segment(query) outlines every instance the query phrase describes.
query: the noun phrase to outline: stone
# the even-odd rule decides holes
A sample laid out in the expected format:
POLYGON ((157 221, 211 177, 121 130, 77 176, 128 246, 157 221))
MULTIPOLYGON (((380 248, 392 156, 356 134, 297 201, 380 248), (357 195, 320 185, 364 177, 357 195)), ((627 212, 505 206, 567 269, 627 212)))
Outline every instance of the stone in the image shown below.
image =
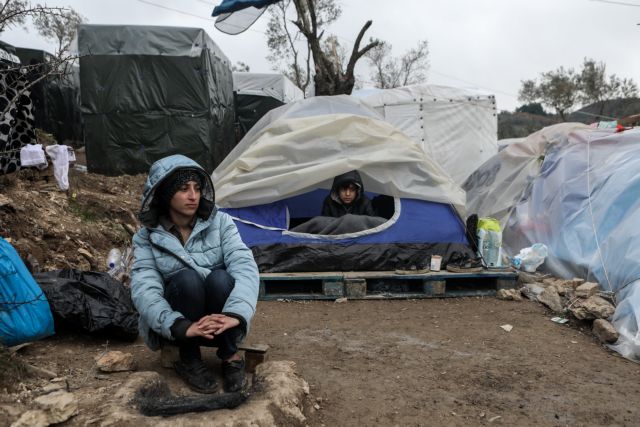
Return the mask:
POLYGON ((521 293, 526 297, 531 300, 537 300, 537 296, 544 291, 545 288, 540 284, 542 283, 526 283, 521 290, 521 293))
POLYGON ((602 319, 596 319, 593 324, 593 332, 602 342, 611 344, 616 342, 620 336, 611 323, 606 320, 602 319))
POLYGON ((542 285, 545 287, 554 286, 558 281, 558 279, 557 279, 553 277, 549 278, 546 278, 542 280, 542 285))
POLYGON ((592 282, 585 282, 575 288, 576 292, 576 296, 582 298, 587 298, 591 296, 596 294, 600 288, 598 283, 592 282))
POLYGON ((133 371, 137 369, 136 361, 131 353, 125 353, 118 351, 110 351, 105 354, 98 357, 96 362, 99 370, 103 372, 112 372, 133 371))
POLYGON ((577 302, 569 308, 570 311, 577 319, 582 320, 590 320, 594 319, 594 316, 587 310, 583 307, 581 303, 577 302))
POLYGON ((573 278, 571 279, 562 281, 565 287, 570 287, 574 289, 575 289, 579 286, 585 283, 585 280, 581 278, 573 278))
POLYGON ((108 397, 95 424, 90 425, 111 426, 134 425, 140 427, 171 427, 180 426, 207 427, 212 425, 225 427, 246 426, 303 426, 307 424, 307 420, 303 413, 303 404, 309 393, 309 385, 296 371, 296 363, 289 361, 268 361, 257 366, 252 383, 260 385, 253 393, 250 399, 235 409, 192 413, 167 418, 155 417, 146 417, 139 413, 131 402, 138 388, 155 381, 162 382, 166 381, 156 372, 136 372, 129 375, 126 382, 108 397))
POLYGON ((521 290, 513 289, 499 289, 496 294, 496 296, 498 299, 510 301, 522 301, 522 297, 520 291, 521 290))
POLYGON ((42 410, 47 413, 49 424, 60 423, 66 421, 78 413, 78 402, 74 394, 66 391, 58 391, 35 398, 34 403, 42 410))
POLYGON ((549 308, 556 313, 563 313, 564 309, 560 296, 554 286, 551 286, 543 290, 537 297, 537 300, 549 308))
POLYGON ((597 319, 607 319, 613 315, 615 311, 615 307, 613 305, 603 298, 598 296, 591 296, 586 300, 581 303, 582 307, 583 307, 597 319))
POLYGON ((523 272, 519 272, 517 281, 518 285, 523 286, 528 283, 537 283, 541 282, 542 278, 542 274, 540 273, 535 273, 537 272, 532 273, 521 271, 523 272))
POLYGON ((45 427, 50 425, 48 415, 45 411, 41 410, 30 410, 23 413, 18 420, 11 424, 11 427, 45 427))

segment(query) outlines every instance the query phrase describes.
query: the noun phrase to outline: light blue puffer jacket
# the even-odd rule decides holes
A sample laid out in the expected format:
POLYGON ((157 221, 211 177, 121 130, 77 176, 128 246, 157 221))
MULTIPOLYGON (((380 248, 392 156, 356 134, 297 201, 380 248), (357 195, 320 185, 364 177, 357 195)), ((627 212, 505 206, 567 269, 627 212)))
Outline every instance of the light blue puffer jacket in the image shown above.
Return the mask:
POLYGON ((133 242, 135 260, 132 269, 131 281, 132 299, 140 315, 139 330, 151 350, 157 350, 160 346, 160 336, 173 341, 170 329, 176 319, 183 317, 181 313, 174 311, 164 297, 164 282, 178 272, 187 268, 197 271, 204 280, 213 269, 224 268, 235 280, 235 285, 222 311, 240 316, 245 320, 248 329, 255 310, 259 287, 259 273, 251 251, 242 241, 233 220, 227 214, 217 211, 214 206, 214 190, 210 177, 196 162, 182 155, 174 155, 156 161, 151 167, 144 189, 139 217, 144 227, 134 235, 133 242), (204 180, 197 220, 191 235, 183 247, 178 238, 163 228, 158 222, 158 214, 153 203, 155 192, 162 180, 179 168, 189 168, 201 174, 204 180))

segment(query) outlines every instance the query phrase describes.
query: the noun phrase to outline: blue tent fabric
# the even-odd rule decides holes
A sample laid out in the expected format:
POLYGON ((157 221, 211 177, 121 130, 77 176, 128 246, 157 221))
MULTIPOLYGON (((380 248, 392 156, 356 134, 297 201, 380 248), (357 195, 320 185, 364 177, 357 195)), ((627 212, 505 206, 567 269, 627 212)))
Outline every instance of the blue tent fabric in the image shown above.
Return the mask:
POLYGON ((264 205, 244 208, 230 209, 222 209, 236 219, 236 224, 244 242, 250 247, 277 243, 286 244, 294 244, 328 242, 338 242, 346 244, 425 243, 467 243, 463 226, 461 220, 449 205, 412 199, 400 199, 401 213, 397 221, 391 226, 380 232, 345 238, 337 238, 333 236, 321 236, 307 237, 293 233, 283 232, 286 228, 286 201, 282 201, 276 205, 264 205), (258 224, 268 227, 276 227, 281 229, 272 229, 262 228, 252 224, 258 224), (278 216, 274 217, 276 211, 278 216))
POLYGON ((223 0, 219 5, 214 8, 212 15, 213 17, 218 16, 222 14, 235 12, 250 7, 261 8, 277 2, 281 0, 223 0))
POLYGON ((253 251, 261 272, 388 270, 402 268, 409 265, 422 266, 428 265, 430 255, 439 254, 446 260, 455 251, 466 253, 473 256, 466 239, 464 225, 461 219, 452 207, 446 204, 413 199, 396 199, 396 205, 399 210, 393 218, 381 226, 380 231, 372 230, 344 235, 313 235, 289 231, 291 221, 319 216, 324 197, 329 190, 319 189, 314 191, 269 204, 240 208, 229 208, 221 209, 233 217, 243 240, 253 251))
POLYGON ((0 342, 6 346, 12 346, 46 337, 54 334, 54 324, 52 314, 46 297, 10 243, 0 237, 0 342))

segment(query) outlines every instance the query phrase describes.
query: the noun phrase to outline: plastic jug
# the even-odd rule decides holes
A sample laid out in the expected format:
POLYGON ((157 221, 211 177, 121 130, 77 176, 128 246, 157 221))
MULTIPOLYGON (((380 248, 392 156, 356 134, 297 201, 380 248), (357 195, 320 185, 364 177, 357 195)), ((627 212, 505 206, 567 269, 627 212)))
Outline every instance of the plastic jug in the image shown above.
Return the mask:
POLYGON ((107 258, 107 265, 108 269, 112 269, 114 268, 119 264, 122 257, 122 254, 120 250, 116 248, 114 248, 109 251, 107 258))
POLYGON ((477 231, 479 256, 481 256, 485 265, 488 267, 497 267, 501 266, 501 251, 502 235, 499 222, 493 218, 479 218, 477 231))

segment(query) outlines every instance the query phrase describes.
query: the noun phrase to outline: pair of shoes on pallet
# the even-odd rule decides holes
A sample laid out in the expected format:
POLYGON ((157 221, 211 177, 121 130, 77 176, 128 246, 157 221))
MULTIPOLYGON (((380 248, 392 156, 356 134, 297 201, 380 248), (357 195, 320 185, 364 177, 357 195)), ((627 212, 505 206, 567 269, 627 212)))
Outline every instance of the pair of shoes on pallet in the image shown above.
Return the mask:
MULTIPOLYGON (((201 359, 184 360, 174 362, 174 368, 179 377, 183 379, 188 386, 194 391, 205 394, 213 393, 217 391, 218 385, 214 374, 201 359)), ((225 392, 236 392, 242 390, 245 385, 245 363, 243 358, 238 360, 228 361, 222 361, 223 384, 225 392)))
POLYGON ((479 272, 483 271, 483 268, 481 260, 477 258, 471 258, 468 254, 464 254, 460 252, 453 252, 446 264, 446 270, 450 272, 459 273, 466 273, 479 272))

